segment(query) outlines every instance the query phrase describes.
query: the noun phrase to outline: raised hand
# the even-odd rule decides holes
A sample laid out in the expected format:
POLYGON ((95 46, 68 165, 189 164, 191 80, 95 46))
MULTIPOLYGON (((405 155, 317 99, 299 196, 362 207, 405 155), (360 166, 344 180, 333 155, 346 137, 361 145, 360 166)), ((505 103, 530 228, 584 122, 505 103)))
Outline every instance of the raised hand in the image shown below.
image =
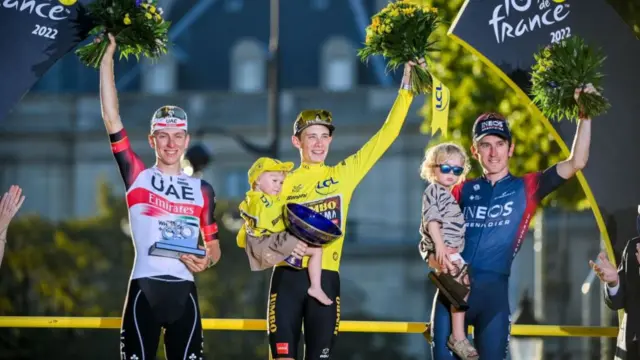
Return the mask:
POLYGON ((591 260, 589 262, 590 266, 601 281, 606 283, 610 286, 617 286, 619 279, 617 270, 608 260, 605 253, 601 252, 598 256, 599 261, 600 259, 600 264, 597 264, 591 260))
MULTIPOLYGON (((107 47, 104 55, 102 59, 102 64, 104 64, 109 61, 113 60, 113 56, 114 56, 117 45, 115 38, 111 33, 108 33, 107 36, 109 41, 109 45, 107 47)), ((94 40, 95 43, 99 43, 103 41, 104 39, 104 35, 103 35, 96 37, 94 40)))
POLYGON ((7 229, 9 224, 24 202, 25 198, 22 194, 22 189, 16 185, 12 185, 8 191, 3 195, 0 201, 0 233, 7 229))

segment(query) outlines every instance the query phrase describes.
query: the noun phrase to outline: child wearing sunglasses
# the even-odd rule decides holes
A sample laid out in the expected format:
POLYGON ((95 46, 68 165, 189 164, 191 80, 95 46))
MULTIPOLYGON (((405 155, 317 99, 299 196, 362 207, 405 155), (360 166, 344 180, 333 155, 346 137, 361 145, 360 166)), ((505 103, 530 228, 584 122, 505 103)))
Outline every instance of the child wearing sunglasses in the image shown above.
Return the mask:
MULTIPOLYGON (((463 181, 469 169, 469 159, 463 148, 456 144, 450 143, 442 143, 428 149, 420 169, 420 174, 422 178, 430 183, 423 194, 422 205, 422 220, 420 228, 421 238, 419 249, 424 260, 428 262, 428 253, 435 253, 441 269, 445 269, 454 277, 456 281, 468 288, 469 282, 467 271, 467 266, 460 254, 464 249, 465 221, 461 209, 451 192, 453 186, 463 181)), ((451 306, 452 332, 447 342, 449 348, 462 359, 478 359, 478 354, 467 338, 465 332, 465 313, 451 306)), ((467 292, 465 300, 469 297, 467 292)))

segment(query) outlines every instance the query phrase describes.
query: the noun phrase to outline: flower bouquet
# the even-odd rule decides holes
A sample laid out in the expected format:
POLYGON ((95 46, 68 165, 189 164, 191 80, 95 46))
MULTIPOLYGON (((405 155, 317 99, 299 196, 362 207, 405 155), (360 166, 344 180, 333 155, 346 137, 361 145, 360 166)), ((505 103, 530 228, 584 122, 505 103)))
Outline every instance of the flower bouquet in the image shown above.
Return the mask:
POLYGON ((582 118, 591 118, 606 112, 610 106, 608 100, 600 94, 602 90, 601 83, 604 76, 601 70, 605 57, 600 50, 596 51, 587 45, 584 40, 576 36, 572 36, 559 42, 546 47, 534 55, 535 63, 532 68, 532 81, 531 93, 533 101, 547 118, 559 121, 564 118, 571 120, 582 118), (581 92, 577 100, 574 96, 576 89, 583 89, 591 83, 597 92, 581 92))
MULTIPOLYGON (((436 42, 428 40, 440 22, 436 8, 428 7, 405 1, 400 0, 389 4, 372 18, 372 22, 366 29, 365 46, 357 52, 362 61, 366 61, 370 56, 381 55, 387 59, 387 68, 393 70, 410 61, 418 62, 421 58, 427 59, 427 54, 436 50, 432 47, 436 42)), ((422 94, 432 92, 432 77, 427 70, 419 66, 413 66, 411 75, 412 89, 413 94, 422 94)))
MULTIPOLYGON (((93 20, 96 25, 89 33, 95 36, 102 36, 106 33, 111 33, 116 39, 120 53, 120 59, 134 55, 138 61, 141 55, 151 59, 156 59, 167 52, 169 22, 165 21, 162 16, 163 12, 162 8, 157 7, 157 0, 96 0, 88 5, 88 14, 93 20)), ((85 65, 98 68, 108 45, 109 41, 91 42, 75 51, 80 60, 85 65)))

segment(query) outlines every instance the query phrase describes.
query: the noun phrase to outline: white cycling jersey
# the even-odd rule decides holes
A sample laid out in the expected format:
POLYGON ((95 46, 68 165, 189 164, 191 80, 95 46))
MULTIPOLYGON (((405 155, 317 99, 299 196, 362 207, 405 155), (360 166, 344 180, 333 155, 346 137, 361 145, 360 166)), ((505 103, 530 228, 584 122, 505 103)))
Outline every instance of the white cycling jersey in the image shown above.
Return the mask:
POLYGON ((215 209, 215 194, 210 184, 203 180, 191 177, 183 173, 176 176, 163 174, 157 167, 146 168, 143 162, 132 150, 124 129, 117 133, 110 135, 113 153, 125 184, 131 234, 136 254, 131 279, 167 275, 193 281, 193 275, 181 260, 174 258, 149 255, 150 247, 159 241, 183 241, 196 243, 200 229, 205 242, 217 239, 217 227, 213 213, 215 209))

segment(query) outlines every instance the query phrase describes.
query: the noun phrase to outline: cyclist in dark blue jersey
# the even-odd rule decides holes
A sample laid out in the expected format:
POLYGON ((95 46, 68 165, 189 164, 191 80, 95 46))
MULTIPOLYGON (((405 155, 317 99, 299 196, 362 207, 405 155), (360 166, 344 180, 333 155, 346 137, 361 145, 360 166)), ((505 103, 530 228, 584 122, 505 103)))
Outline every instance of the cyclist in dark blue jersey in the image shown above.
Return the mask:
MULTIPOLYGON (((586 165, 589 152, 591 133, 591 120, 583 117, 579 120, 570 156, 565 160, 545 170, 518 176, 512 175, 509 170, 509 161, 514 151, 513 139, 506 118, 497 113, 485 113, 478 117, 473 126, 473 138, 472 153, 482 166, 483 176, 457 185, 452 191, 463 212, 467 226, 465 237, 465 248, 461 255, 469 265, 471 280, 470 296, 468 302, 470 307, 466 315, 467 324, 474 326, 474 344, 481 359, 496 360, 507 358, 511 320, 508 296, 508 281, 512 263, 525 237, 532 217, 541 200, 562 185, 586 165)), ((432 356, 433 360, 449 360, 458 359, 447 346, 447 339, 451 331, 450 309, 445 298, 436 293, 431 316, 432 356)), ((447 266, 440 268, 432 253, 428 255, 430 266, 438 271, 446 271, 447 266)), ((590 84, 584 92, 596 92, 590 84)), ((580 93, 577 89, 576 98, 580 93)))

